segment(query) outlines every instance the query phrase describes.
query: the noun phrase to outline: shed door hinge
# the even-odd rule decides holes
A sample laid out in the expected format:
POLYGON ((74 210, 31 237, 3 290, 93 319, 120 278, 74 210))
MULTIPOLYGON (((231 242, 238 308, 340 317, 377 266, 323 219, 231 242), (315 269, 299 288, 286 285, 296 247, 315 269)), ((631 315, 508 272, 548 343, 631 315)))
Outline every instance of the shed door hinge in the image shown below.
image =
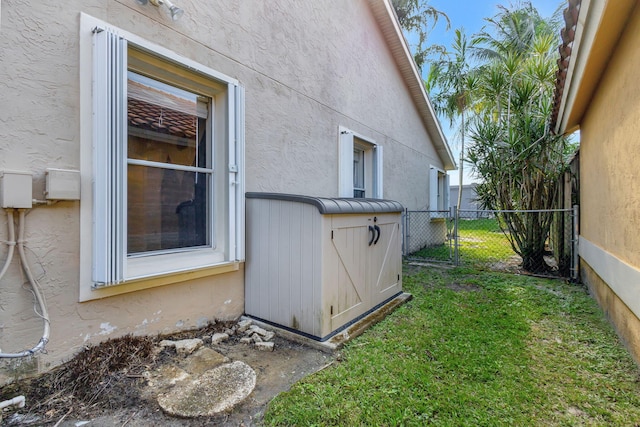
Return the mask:
POLYGON ((229 172, 236 173, 238 172, 238 168, 237 164, 230 164, 229 167, 229 172))

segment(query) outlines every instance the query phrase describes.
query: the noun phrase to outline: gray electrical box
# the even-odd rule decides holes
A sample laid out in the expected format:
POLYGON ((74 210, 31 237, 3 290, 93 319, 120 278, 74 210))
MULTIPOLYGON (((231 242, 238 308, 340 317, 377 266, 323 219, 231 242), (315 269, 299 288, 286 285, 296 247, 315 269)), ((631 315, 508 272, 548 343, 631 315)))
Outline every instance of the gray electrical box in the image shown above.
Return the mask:
POLYGON ((32 207, 32 175, 30 172, 18 171, 0 171, 0 208, 26 208, 28 209, 32 207))

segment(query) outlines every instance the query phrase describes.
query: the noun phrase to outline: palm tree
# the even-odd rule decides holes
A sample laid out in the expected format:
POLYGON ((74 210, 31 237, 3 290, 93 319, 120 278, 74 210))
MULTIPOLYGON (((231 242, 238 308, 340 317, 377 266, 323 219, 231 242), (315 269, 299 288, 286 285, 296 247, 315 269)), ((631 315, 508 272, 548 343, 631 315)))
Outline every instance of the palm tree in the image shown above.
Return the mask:
POLYGON ((418 37, 418 42, 414 49, 414 59, 419 69, 421 69, 427 57, 433 53, 441 52, 445 49, 439 45, 432 45, 425 47, 429 33, 441 18, 445 20, 448 30, 450 24, 448 16, 443 12, 434 8, 428 4, 428 0, 392 0, 392 4, 401 27, 405 33, 414 34, 418 37))
MULTIPOLYGON (((488 21, 496 30, 494 35, 485 30, 476 40, 483 47, 477 51, 486 62, 480 69, 480 89, 477 93, 476 112, 471 132, 472 143, 468 151, 468 158, 475 172, 483 181, 476 190, 483 204, 490 209, 539 211, 552 208, 558 187, 558 176, 564 169, 564 139, 551 134, 548 123, 552 104, 555 63, 554 37, 549 25, 544 24, 536 11, 528 1, 521 7, 514 9, 502 8, 499 14, 488 21)), ((540 271, 547 268, 543 258, 546 240, 551 225, 552 214, 543 212, 528 213, 506 212, 498 215, 514 250, 523 258, 523 268, 529 271, 540 271)))
POLYGON ((550 35, 555 38, 558 33, 561 22, 561 4, 549 19, 543 19, 530 1, 520 1, 510 8, 498 4, 499 13, 495 16, 485 19, 488 24, 474 37, 480 44, 485 45, 476 49, 476 56, 486 59, 503 58, 509 54, 515 54, 519 56, 528 53, 536 38, 545 35, 550 35))
MULTIPOLYGON (((466 113, 473 102, 473 95, 478 83, 478 75, 475 69, 470 65, 471 53, 476 44, 474 40, 469 41, 462 29, 456 29, 451 52, 445 53, 445 59, 432 63, 425 84, 426 89, 431 95, 436 111, 448 118, 452 126, 459 118, 460 122, 459 134, 460 142, 459 188, 462 189, 463 181, 465 149, 465 135, 467 131, 466 113)), ((462 191, 458 191, 457 207, 461 206, 461 199, 462 191)))

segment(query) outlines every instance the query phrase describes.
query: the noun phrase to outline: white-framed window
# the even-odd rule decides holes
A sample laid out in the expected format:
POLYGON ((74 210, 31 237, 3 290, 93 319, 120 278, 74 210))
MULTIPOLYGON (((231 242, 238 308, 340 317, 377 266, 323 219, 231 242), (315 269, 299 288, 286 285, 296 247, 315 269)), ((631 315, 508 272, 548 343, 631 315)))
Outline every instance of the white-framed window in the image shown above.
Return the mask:
POLYGON ((366 171, 365 164, 365 159, 367 152, 367 147, 360 144, 354 144, 353 153, 353 198, 364 198, 366 195, 366 188, 367 186, 365 180, 366 171))
POLYGON ((430 204, 429 209, 431 212, 431 218, 441 218, 447 216, 445 211, 449 211, 449 198, 450 190, 448 174, 443 170, 433 166, 430 166, 429 185, 429 198, 430 204))
POLYGON ((372 139, 340 126, 339 131, 339 196, 353 198, 383 198, 382 178, 383 160, 383 148, 372 139))
MULTIPOLYGON (((90 174, 92 182, 90 207, 83 210, 85 216, 90 216, 91 262, 91 280, 94 288, 206 268, 244 260, 244 92, 237 81, 198 63, 89 16, 82 14, 81 35, 92 39, 81 50, 81 56, 91 56, 91 155, 82 155, 83 174, 90 174)), ((80 218, 85 227, 88 220, 80 218)))

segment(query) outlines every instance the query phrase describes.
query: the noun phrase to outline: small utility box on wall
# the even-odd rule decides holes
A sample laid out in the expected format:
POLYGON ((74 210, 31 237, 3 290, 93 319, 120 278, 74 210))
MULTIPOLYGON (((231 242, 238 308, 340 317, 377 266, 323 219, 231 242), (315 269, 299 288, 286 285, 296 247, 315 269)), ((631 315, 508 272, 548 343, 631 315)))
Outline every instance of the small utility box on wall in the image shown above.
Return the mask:
POLYGON ((245 313, 250 316, 294 331, 320 341, 325 341, 346 327, 402 293, 401 224, 402 205, 395 201, 376 199, 337 199, 273 193, 247 193, 247 260, 245 268, 245 313))
POLYGON ((80 173, 76 170, 68 170, 48 168, 46 171, 46 180, 45 197, 49 200, 80 200, 80 173))
POLYGON ((28 209, 32 207, 32 175, 30 172, 16 171, 0 171, 0 208, 24 208, 28 209))

